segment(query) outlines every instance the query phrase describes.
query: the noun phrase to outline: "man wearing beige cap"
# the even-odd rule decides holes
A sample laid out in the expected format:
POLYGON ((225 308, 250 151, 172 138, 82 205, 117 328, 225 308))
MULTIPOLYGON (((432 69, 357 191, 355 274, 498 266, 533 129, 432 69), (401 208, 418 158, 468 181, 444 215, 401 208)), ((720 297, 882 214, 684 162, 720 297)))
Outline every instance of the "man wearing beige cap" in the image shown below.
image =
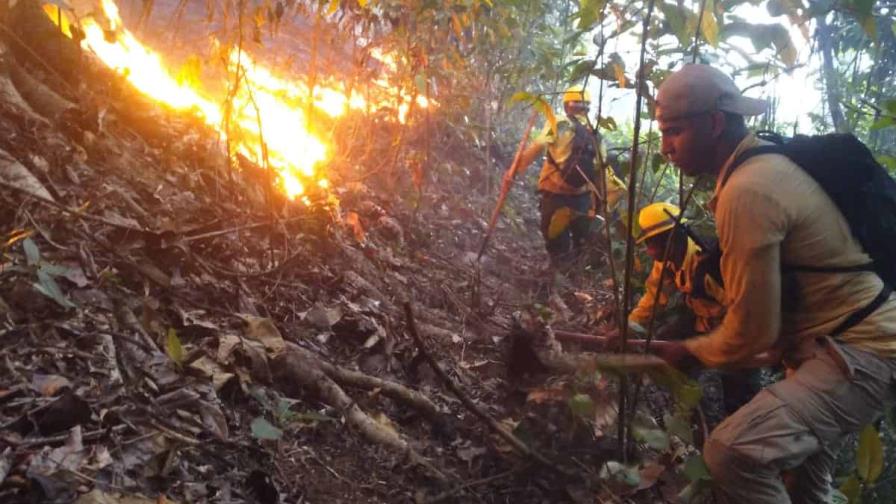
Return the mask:
POLYGON ((685 175, 714 177, 717 186, 708 206, 715 215, 722 254, 721 269, 726 292, 727 313, 718 329, 670 346, 660 354, 669 362, 682 368, 699 365, 723 368, 751 367, 781 358, 789 370, 785 379, 767 388, 717 427, 704 445, 704 457, 712 475, 716 500, 726 503, 828 503, 833 463, 843 437, 873 421, 896 396, 896 299, 874 272, 855 268, 871 262, 838 208, 811 176, 783 155, 773 153, 751 156, 741 163, 738 156, 748 149, 768 143, 748 132, 743 118, 765 112, 765 102, 742 96, 731 78, 707 65, 688 65, 668 77, 657 90, 657 118, 662 136, 662 151, 685 175), (863 318, 854 316, 883 294, 882 302, 863 318), (785 486, 781 473, 790 472, 785 486))

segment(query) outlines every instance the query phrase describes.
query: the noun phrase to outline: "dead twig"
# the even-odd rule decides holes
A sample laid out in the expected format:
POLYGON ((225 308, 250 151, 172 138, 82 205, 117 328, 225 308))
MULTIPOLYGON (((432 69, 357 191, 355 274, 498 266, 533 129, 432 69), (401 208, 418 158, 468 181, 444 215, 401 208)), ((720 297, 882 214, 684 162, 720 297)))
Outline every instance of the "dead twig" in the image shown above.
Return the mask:
MULTIPOLYGON (((60 435, 30 439, 26 439, 15 445, 18 447, 27 447, 48 445, 64 443, 70 438, 71 434, 68 432, 60 435)), ((129 427, 125 425, 117 425, 109 429, 100 429, 84 433, 81 437, 83 441, 87 441, 101 438, 104 434, 121 432, 129 427)))
POLYGON ((452 497, 456 494, 465 490, 468 490, 474 487, 489 484, 504 479, 517 473, 525 470, 529 466, 523 466, 525 467, 512 469, 498 474, 475 480, 464 483, 424 501, 427 504, 435 504, 446 500, 452 497))
POLYGON ((454 383, 428 351, 417 329, 412 308, 410 302, 404 302, 404 308, 409 332, 416 344, 420 353, 436 374, 445 385, 461 402, 468 410, 482 420, 490 429, 507 442, 518 452, 535 460, 546 467, 551 468, 563 474, 569 473, 559 466, 531 448, 513 434, 507 430, 479 406, 461 389, 454 383))

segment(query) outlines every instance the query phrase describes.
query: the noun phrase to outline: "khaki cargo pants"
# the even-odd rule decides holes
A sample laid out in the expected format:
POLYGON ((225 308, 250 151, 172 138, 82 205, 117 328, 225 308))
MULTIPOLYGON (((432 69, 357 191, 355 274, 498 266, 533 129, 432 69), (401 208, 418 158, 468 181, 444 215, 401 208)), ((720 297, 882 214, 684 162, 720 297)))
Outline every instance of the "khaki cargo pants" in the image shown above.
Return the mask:
POLYGON ((885 359, 852 346, 838 344, 829 339, 821 338, 807 343, 800 352, 803 356, 797 369, 785 379, 764 389, 752 400, 718 426, 704 444, 704 456, 713 478, 713 489, 717 502, 722 504, 803 503, 829 503, 831 475, 836 455, 846 434, 858 431, 878 417, 885 407, 896 399, 893 380, 896 375, 896 360, 885 359), (792 473, 787 489, 781 477, 782 470, 792 473))

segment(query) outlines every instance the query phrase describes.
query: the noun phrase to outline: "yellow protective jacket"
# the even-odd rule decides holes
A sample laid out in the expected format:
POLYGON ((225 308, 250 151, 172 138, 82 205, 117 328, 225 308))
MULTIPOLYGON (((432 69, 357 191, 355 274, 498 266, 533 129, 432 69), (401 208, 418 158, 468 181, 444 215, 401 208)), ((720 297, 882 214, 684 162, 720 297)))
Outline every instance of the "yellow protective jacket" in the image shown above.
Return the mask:
MULTIPOLYGON (((535 142, 545 147, 551 157, 557 164, 551 163, 546 157, 539 176, 538 186, 539 190, 557 194, 570 195, 583 194, 589 192, 590 188, 587 184, 580 187, 573 187, 565 182, 558 166, 563 166, 565 161, 570 157, 575 130, 568 117, 557 119, 556 134, 547 123, 535 142)), ((626 186, 614 173, 608 164, 604 169, 607 191, 607 207, 611 212, 626 193, 626 186)), ((587 125, 587 119, 583 117, 578 122, 587 125)), ((604 147, 601 143, 600 147, 603 153, 604 147)), ((595 165, 600 161, 595 158, 595 165)), ((601 157, 606 158, 605 154, 601 157)))
POLYGON ((684 295, 686 304, 696 317, 694 330, 698 333, 707 333, 720 323, 725 311, 724 304, 724 290, 709 274, 697 279, 695 273, 698 262, 698 247, 689 237, 687 251, 680 269, 671 260, 665 263, 668 269, 665 275, 664 289, 660 290, 659 285, 664 265, 659 261, 654 261, 650 274, 646 282, 646 291, 630 314, 629 321, 646 327, 649 322, 655 302, 659 304, 657 312, 666 306, 673 287, 684 295), (704 281, 703 290, 708 297, 695 295, 694 281, 704 281))

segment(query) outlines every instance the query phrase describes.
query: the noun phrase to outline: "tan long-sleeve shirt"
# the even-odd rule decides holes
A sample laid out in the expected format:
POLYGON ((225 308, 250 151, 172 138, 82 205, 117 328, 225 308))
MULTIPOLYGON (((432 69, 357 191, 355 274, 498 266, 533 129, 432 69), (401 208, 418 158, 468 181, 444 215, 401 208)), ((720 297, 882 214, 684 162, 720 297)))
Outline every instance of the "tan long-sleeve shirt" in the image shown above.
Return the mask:
MULTIPOLYGON (((868 263, 870 259, 850 232, 848 223, 825 192, 810 176, 783 155, 769 154, 752 157, 735 170, 725 184, 721 184, 735 157, 746 149, 767 143, 749 134, 739 145, 720 173, 714 197, 709 204, 714 213, 722 251, 721 269, 724 281, 727 312, 720 327, 706 335, 693 338, 685 342, 686 347, 707 366, 733 366, 773 347, 788 348, 806 339, 827 335, 849 315, 870 303, 879 293, 884 284, 874 272, 829 273, 792 272, 797 305, 786 313, 782 311, 782 265, 842 267, 868 263)), ((895 294, 862 322, 838 337, 839 341, 866 349, 887 357, 896 357, 896 298, 895 294)))

